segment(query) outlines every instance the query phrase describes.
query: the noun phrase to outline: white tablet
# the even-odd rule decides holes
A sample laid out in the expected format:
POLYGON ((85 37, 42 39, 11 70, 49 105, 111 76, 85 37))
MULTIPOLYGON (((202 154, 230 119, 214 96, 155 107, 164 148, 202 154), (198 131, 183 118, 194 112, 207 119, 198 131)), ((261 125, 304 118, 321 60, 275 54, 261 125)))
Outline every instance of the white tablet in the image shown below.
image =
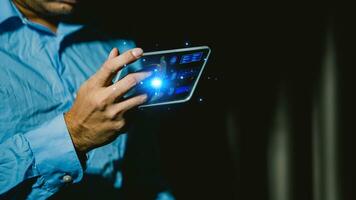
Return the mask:
POLYGON ((145 103, 138 107, 146 107, 163 105, 187 102, 192 96, 207 62, 211 51, 209 47, 205 46, 199 46, 201 47, 196 47, 158 51, 145 53, 142 57, 133 64, 139 67, 140 71, 152 71, 152 75, 143 81, 125 95, 124 98, 128 98, 140 94, 144 93, 148 94, 148 99, 145 103))

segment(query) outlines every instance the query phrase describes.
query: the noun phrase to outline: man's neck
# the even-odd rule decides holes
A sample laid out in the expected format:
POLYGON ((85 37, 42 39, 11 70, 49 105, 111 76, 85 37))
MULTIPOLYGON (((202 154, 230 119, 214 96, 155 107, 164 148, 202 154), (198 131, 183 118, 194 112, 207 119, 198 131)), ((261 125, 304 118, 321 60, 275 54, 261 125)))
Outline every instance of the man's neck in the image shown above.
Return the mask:
POLYGON ((13 1, 16 6, 23 15, 31 21, 34 22, 38 23, 48 28, 54 33, 56 33, 57 32, 58 22, 54 20, 50 20, 42 17, 33 11, 29 9, 25 6, 15 1, 13 1))

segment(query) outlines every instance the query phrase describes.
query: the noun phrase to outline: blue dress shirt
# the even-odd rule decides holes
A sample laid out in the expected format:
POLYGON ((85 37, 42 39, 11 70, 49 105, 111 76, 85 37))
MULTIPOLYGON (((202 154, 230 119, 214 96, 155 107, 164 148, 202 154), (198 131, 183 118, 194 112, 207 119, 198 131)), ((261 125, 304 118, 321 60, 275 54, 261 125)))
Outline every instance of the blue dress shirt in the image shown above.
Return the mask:
MULTIPOLYGON (((84 173, 95 174, 111 180, 116 188, 120 188, 122 183, 122 175, 120 169, 115 171, 114 162, 123 158, 127 134, 121 135, 112 143, 89 152, 85 170, 83 169, 77 156, 62 115, 70 109, 80 85, 98 70, 107 57, 112 47, 117 47, 121 53, 134 47, 134 42, 126 40, 111 40, 81 25, 60 23, 56 34, 51 32, 48 28, 28 20, 21 14, 10 0, 1 0, 0 5, 0 195, 4 195, 17 186, 29 181, 33 180, 27 199, 45 199, 55 193, 63 186, 81 181, 84 173)), ((162 199, 170 199, 169 195, 161 194, 162 199)))

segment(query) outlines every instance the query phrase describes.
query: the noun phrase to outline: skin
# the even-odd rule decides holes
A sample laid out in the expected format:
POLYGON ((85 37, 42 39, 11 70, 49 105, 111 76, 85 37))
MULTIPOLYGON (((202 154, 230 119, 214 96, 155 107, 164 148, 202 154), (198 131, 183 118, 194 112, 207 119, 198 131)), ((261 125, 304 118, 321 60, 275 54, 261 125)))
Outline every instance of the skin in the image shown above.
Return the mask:
POLYGON ((47 27, 55 33, 57 30, 58 21, 62 18, 72 14, 75 10, 78 4, 78 0, 13 0, 18 9, 30 20, 37 23, 41 24, 47 27))
MULTIPOLYGON (((116 138, 126 123, 124 116, 125 112, 145 102, 148 95, 141 95, 122 101, 117 101, 122 97, 133 87, 141 81, 149 76, 149 73, 133 73, 128 75, 119 81, 113 84, 111 80, 125 65, 133 62, 142 56, 143 52, 141 48, 136 48, 119 55, 118 49, 114 48, 110 53, 106 61, 97 72, 80 86, 75 101, 72 107, 64 116, 66 125, 78 154, 82 154, 111 142, 116 138)), ((30 20, 43 25, 47 27, 55 33, 57 30, 58 23, 62 17, 66 17, 74 12, 77 5, 78 1, 74 0, 13 0, 18 9, 30 20)))

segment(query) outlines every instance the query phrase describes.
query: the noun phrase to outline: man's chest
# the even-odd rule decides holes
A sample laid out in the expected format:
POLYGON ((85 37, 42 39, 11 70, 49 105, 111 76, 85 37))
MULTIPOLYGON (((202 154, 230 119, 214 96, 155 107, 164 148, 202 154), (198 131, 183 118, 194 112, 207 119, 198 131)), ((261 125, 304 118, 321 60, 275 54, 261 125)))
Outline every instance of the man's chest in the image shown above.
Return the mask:
POLYGON ((101 65, 105 60, 106 54, 110 50, 110 46, 105 44, 91 43, 72 45, 60 51, 56 51, 55 45, 50 43, 37 47, 31 47, 31 44, 27 44, 13 48, 0 48, 0 132, 25 132, 38 126, 61 113, 66 112, 71 106, 75 98, 75 94, 81 84, 91 76, 101 65))

